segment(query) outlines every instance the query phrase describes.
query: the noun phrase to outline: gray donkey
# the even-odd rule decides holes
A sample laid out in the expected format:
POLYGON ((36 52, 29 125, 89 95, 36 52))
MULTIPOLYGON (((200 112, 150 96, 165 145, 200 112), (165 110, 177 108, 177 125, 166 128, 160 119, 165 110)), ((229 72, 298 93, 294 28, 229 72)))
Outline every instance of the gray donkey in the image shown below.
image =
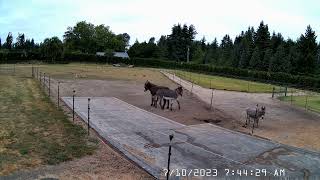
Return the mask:
POLYGON ((250 125, 250 120, 252 117, 253 121, 253 128, 254 128, 256 123, 257 127, 258 127, 259 120, 260 118, 263 119, 265 114, 266 110, 265 106, 262 106, 260 110, 258 107, 258 103, 256 108, 248 108, 246 109, 246 113, 247 117, 246 118, 246 122, 244 126, 245 128, 248 124, 249 123, 250 125))
POLYGON ((165 103, 163 105, 161 104, 162 100, 167 101, 168 101, 168 105, 167 108, 169 108, 169 101, 170 103, 170 109, 172 112, 172 107, 173 101, 174 99, 177 103, 180 111, 180 104, 177 98, 178 98, 179 94, 181 97, 183 93, 183 88, 180 86, 174 90, 168 89, 159 89, 156 93, 156 103, 159 99, 160 100, 159 105, 160 103, 161 108, 164 109, 165 103))

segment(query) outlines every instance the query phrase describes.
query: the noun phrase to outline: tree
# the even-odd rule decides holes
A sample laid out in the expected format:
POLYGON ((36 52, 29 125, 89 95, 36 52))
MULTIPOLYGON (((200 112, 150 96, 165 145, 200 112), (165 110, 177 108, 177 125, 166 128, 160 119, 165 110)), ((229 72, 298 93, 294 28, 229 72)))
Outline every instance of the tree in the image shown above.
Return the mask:
POLYGON ((252 69, 258 69, 256 68, 260 65, 258 64, 261 64, 261 57, 260 52, 258 47, 257 46, 254 50, 254 51, 250 60, 249 67, 252 69))
POLYGON ((109 26, 101 25, 96 26, 90 23, 84 22, 86 21, 82 21, 77 23, 74 27, 68 27, 67 31, 65 32, 64 37, 65 46, 67 51, 79 51, 85 53, 90 53, 103 52, 107 50, 125 51, 129 43, 130 38, 129 34, 125 33, 116 35, 111 31, 109 26))
POLYGON ((190 59, 194 58, 193 57, 193 53, 195 49, 195 47, 192 43, 195 37, 196 33, 195 27, 192 25, 188 26, 183 24, 183 28, 180 24, 172 26, 172 31, 170 35, 168 35, 168 55, 170 59, 174 59, 180 61, 186 61, 187 57, 187 49, 190 48, 190 59))
POLYGON ((63 44, 61 40, 57 37, 53 37, 51 38, 46 38, 42 44, 40 45, 41 51, 42 56, 47 59, 53 61, 51 62, 58 60, 62 57, 63 49, 63 44))
POLYGON ((260 60, 258 64, 256 64, 256 69, 258 70, 262 70, 266 71, 268 68, 268 62, 262 61, 264 58, 265 53, 268 48, 270 48, 270 35, 267 24, 266 26, 262 20, 256 32, 254 35, 254 41, 255 47, 258 49, 254 49, 258 51, 259 57, 260 60))
POLYGON ((0 37, 0 39, 0 50, 2 46, 1 39, 0 37))
POLYGON ((232 52, 233 44, 232 40, 228 34, 223 37, 223 38, 220 45, 220 51, 221 49, 220 55, 219 64, 225 66, 231 66, 232 64, 232 52))
POLYGON ((168 58, 168 41, 166 36, 162 35, 159 40, 158 39, 157 45, 159 48, 159 52, 160 50, 159 54, 160 54, 159 56, 161 57, 168 58))
POLYGON ((299 55, 297 65, 299 67, 297 70, 298 72, 306 74, 313 73, 315 72, 317 63, 317 45, 315 31, 313 31, 310 25, 308 25, 306 31, 304 35, 302 34, 298 40, 297 44, 298 48, 299 55))
POLYGON ((10 50, 12 49, 13 37, 11 32, 9 32, 7 36, 6 41, 4 44, 4 47, 10 50))
POLYGON ((25 36, 22 32, 22 34, 19 33, 17 38, 16 39, 15 47, 18 49, 24 49, 25 47, 25 36))
MULTIPOLYGON (((271 71, 276 72, 286 72, 286 73, 290 72, 291 68, 291 65, 290 60, 289 60, 287 55, 286 54, 285 49, 283 45, 279 45, 277 49, 275 54, 274 55, 271 59, 270 68, 271 71)), ((271 49, 270 50, 271 52, 271 49)))

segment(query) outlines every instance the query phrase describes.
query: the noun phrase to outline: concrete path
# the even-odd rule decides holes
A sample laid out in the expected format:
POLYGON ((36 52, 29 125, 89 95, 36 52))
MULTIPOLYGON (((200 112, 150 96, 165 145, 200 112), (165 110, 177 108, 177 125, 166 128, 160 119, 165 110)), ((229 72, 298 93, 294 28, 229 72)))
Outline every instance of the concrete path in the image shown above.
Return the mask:
MULTIPOLYGON (((237 174, 237 170, 241 170, 243 177, 258 175, 273 177, 276 171, 283 170, 286 177, 298 177, 302 178, 306 176, 315 178, 320 176, 320 154, 299 149, 256 138, 208 124, 204 124, 188 126, 183 125, 133 106, 116 98, 98 97, 91 98, 90 124, 101 136, 129 158, 157 178, 163 178, 167 164, 169 140, 169 134, 174 134, 174 138, 172 144, 171 169, 173 169, 171 179, 178 179, 185 175, 196 176, 206 176, 199 179, 214 179, 214 176, 225 177, 227 172, 231 178, 233 173, 237 174), (244 175, 244 170, 247 170, 248 175, 244 175)), ((86 97, 77 97, 75 100, 75 112, 86 122, 88 117, 87 110, 87 103, 88 101, 86 97)), ((72 108, 72 97, 62 97, 63 101, 72 108)))

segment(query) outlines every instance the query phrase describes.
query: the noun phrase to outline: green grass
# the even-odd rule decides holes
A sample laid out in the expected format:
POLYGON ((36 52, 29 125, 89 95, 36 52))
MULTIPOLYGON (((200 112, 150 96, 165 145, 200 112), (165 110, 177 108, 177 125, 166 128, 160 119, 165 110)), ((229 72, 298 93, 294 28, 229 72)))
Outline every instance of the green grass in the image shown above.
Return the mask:
POLYGON ((299 106, 316 112, 320 112, 320 95, 313 95, 309 96, 302 95, 304 96, 292 96, 280 97, 278 98, 282 101, 285 101, 291 103, 291 101, 293 105, 299 106), (307 107, 306 105, 307 103, 307 107))
POLYGON ((54 104, 50 102, 49 98, 39 89, 39 84, 32 79, 18 76, 0 75, 0 175, 6 175, 18 170, 32 168, 44 164, 55 164, 93 153, 97 146, 97 141, 88 138, 84 129, 78 125, 72 124, 67 118, 62 111, 57 109, 54 104))
POLYGON ((271 93, 273 89, 273 87, 280 88, 276 86, 271 84, 269 84, 256 82, 237 79, 233 78, 229 78, 217 76, 207 75, 190 72, 182 71, 179 70, 175 71, 176 75, 184 79, 199 85, 203 87, 209 88, 213 88, 221 90, 238 91, 242 92, 259 93, 271 93))

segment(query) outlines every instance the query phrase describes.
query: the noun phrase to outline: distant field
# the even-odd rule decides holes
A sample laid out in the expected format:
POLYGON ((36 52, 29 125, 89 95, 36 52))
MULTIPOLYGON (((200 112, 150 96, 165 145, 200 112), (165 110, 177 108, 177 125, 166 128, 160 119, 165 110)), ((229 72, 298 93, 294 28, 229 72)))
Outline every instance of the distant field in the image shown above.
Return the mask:
POLYGON ((181 78, 189 81, 199 85, 203 87, 209 88, 213 88, 223 90, 238 91, 242 92, 259 93, 271 93, 274 86, 274 85, 256 82, 237 79, 217 76, 207 75, 177 70, 175 72, 177 76, 181 77, 181 78))
POLYGON ((71 123, 67 118, 62 111, 57 109, 41 91, 38 86, 37 82, 29 78, 5 75, 0 75, 0 176, 9 174, 16 170, 27 169, 43 164, 55 164, 92 153, 96 148, 97 140, 88 140, 85 130, 79 126, 71 123))
POLYGON ((292 103, 294 105, 296 105, 305 108, 306 108, 306 103, 307 105, 308 110, 313 110, 311 111, 319 112, 320 114, 320 95, 316 96, 314 95, 312 96, 292 96, 292 98, 291 100, 291 96, 283 97, 278 98, 283 101, 285 101, 291 103, 292 100, 292 103))
MULTIPOLYGON (((114 67, 110 65, 101 64, 92 64, 74 63, 69 64, 46 64, 34 65, 40 67, 40 71, 48 73, 54 78, 69 79, 98 79, 131 80, 143 82, 147 80, 157 82, 164 85, 168 83, 168 79, 161 74, 159 69, 134 67, 136 68, 118 67, 114 67)), ((210 79, 211 81, 211 87, 216 89, 225 90, 245 92, 256 93, 271 93, 274 86, 278 89, 280 88, 271 84, 255 82, 232 78, 228 78, 219 76, 214 76, 188 72, 184 71, 176 70, 175 73, 182 78, 204 87, 210 88, 210 79)), ((23 73, 31 75, 31 65, 17 65, 15 70, 19 73, 23 73)), ((172 72, 172 70, 168 70, 172 72)))

